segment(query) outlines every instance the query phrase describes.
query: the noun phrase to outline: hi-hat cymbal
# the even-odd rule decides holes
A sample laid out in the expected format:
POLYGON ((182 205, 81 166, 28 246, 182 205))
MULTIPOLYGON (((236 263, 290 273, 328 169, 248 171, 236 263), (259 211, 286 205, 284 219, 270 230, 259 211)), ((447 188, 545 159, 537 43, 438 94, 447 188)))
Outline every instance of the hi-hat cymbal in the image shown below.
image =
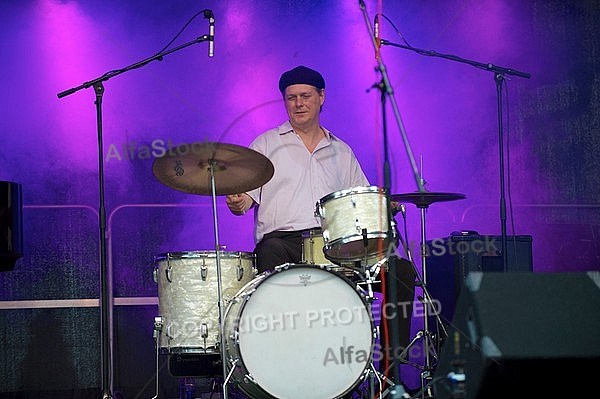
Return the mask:
POLYGON ((416 207, 423 208, 428 207, 431 203, 459 200, 467 198, 464 194, 453 193, 437 192, 415 192, 413 193, 399 194, 391 195, 390 197, 392 201, 403 203, 409 202, 418 206, 416 207))
MULTIPOLYGON (((212 195, 210 164, 214 165, 215 189, 216 195, 226 195, 246 192, 259 187, 263 185, 271 179, 274 173, 274 166, 267 157, 251 149, 241 146, 222 143, 198 142, 185 147, 187 151, 183 154, 172 149, 161 157, 155 159, 152 169, 155 176, 160 182, 174 189, 188 193, 202 195, 212 195)), ((181 148, 180 144, 177 149, 181 148)))

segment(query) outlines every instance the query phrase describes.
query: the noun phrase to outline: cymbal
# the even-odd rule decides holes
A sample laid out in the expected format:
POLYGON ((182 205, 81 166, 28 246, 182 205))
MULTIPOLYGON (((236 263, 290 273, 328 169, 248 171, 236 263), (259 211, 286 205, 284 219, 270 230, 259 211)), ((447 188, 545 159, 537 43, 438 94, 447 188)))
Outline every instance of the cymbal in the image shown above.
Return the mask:
POLYGON ((259 187, 263 185, 271 179, 274 173, 274 166, 268 158, 254 150, 238 145, 213 142, 197 142, 186 147, 185 153, 179 150, 182 146, 171 149, 162 156, 155 159, 152 168, 154 176, 162 183, 176 190, 188 193, 202 195, 212 195, 210 164, 214 165, 215 189, 216 195, 226 195, 246 192, 259 187))
POLYGON ((458 200, 464 199, 467 197, 463 194, 454 193, 436 192, 413 192, 415 193, 397 194, 391 195, 391 200, 402 203, 409 202, 418 206, 416 207, 423 208, 427 207, 431 204, 437 202, 442 202, 458 200))

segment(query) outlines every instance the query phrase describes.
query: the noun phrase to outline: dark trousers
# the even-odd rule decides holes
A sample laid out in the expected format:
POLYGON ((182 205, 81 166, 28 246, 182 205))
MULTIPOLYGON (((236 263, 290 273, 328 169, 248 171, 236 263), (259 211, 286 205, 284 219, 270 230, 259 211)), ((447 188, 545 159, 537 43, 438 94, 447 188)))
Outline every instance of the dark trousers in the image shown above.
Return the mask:
POLYGON ((260 273, 273 269, 277 266, 287 263, 299 263, 302 259, 302 231, 277 231, 266 234, 263 238, 256 246, 254 251, 257 270, 260 273))

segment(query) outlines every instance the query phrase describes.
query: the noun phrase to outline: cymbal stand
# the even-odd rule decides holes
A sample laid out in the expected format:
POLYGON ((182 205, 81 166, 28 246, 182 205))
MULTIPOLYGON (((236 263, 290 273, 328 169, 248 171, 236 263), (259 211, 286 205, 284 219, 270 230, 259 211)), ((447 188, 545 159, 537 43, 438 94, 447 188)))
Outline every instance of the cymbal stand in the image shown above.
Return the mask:
MULTIPOLYGON (((372 359, 370 361, 370 369, 368 372, 372 377, 370 397, 372 398, 376 397, 376 392, 381 392, 380 398, 384 398, 391 393, 392 398, 405 398, 409 396, 395 396, 399 393, 401 395, 406 393, 402 384, 395 385, 393 381, 384 374, 377 370, 372 359), (384 380, 389 386, 384 392, 383 387, 384 380), (374 380, 377 381, 378 390, 374 392, 375 384, 374 380)), ((370 304, 374 302, 376 298, 373 294, 372 284, 376 282, 377 277, 381 270, 382 265, 388 261, 388 256, 384 257, 371 266, 368 265, 368 260, 365 247, 364 264, 360 266, 364 271, 364 282, 358 283, 358 285, 365 284, 367 285, 368 293, 367 299, 370 304)), ((379 335, 379 331, 377 329, 377 335, 379 335)))
POLYGON ((426 242, 426 227, 425 214, 427 207, 420 207, 421 225, 421 255, 422 265, 421 286, 423 293, 423 299, 422 301, 424 305, 423 310, 423 342, 425 358, 425 368, 421 374, 421 388, 427 386, 432 377, 432 369, 431 356, 429 350, 431 346, 432 338, 431 332, 429 330, 429 313, 430 297, 427 293, 427 256, 425 248, 426 242))
POLYGON ((211 181, 211 186, 213 213, 213 218, 214 226, 216 258, 218 302, 219 324, 220 347, 223 373, 224 378, 223 387, 223 398, 228 399, 227 385, 230 377, 227 372, 227 366, 225 354, 224 318, 224 305, 222 291, 222 279, 221 275, 220 250, 218 227, 218 223, 216 197, 216 192, 215 171, 218 165, 218 161, 213 158, 210 158, 208 163, 211 181))
POLYGON ((153 336, 155 341, 156 349, 155 368, 156 366, 155 385, 155 395, 150 399, 159 399, 159 373, 160 367, 159 363, 160 347, 161 332, 163 327, 163 320, 161 316, 156 316, 154 320, 153 336))
MULTIPOLYGON (((434 334, 429 330, 430 308, 434 302, 427 288, 427 259, 428 253, 426 245, 426 219, 425 215, 428 208, 428 204, 416 204, 420 210, 421 248, 421 272, 420 277, 408 248, 407 251, 411 264, 415 269, 415 274, 417 279, 416 286, 420 286, 422 290, 422 298, 419 299, 423 304, 423 310, 422 314, 423 322, 423 327, 410 342, 399 357, 401 360, 405 357, 411 347, 419 340, 423 339, 423 344, 425 359, 425 364, 419 367, 422 371, 420 375, 421 385, 421 392, 422 398, 431 398, 432 394, 430 386, 434 366, 430 349, 434 347, 433 343, 435 340, 434 334)), ((433 313, 445 337, 447 333, 439 317, 439 312, 433 313)))
MULTIPOLYGON (((402 240, 402 236, 399 237, 401 244, 403 247, 409 262, 417 279, 416 286, 425 287, 423 294, 427 303, 433 303, 433 300, 426 286, 421 279, 420 274, 415 264, 413 256, 408 244, 408 236, 406 224, 406 214, 405 205, 401 203, 401 213, 403 218, 404 228, 404 240, 402 240)), ((424 334, 424 330, 420 330, 409 343, 399 357, 401 359, 405 359, 410 348, 419 340, 423 338, 424 334)), ((441 321, 438 314, 436 312, 436 317, 438 325, 444 337, 447 337, 448 333, 444 325, 441 321)), ((423 370, 424 367, 414 363, 404 360, 404 363, 423 370)), ((425 247, 421 246, 422 250, 425 247)))

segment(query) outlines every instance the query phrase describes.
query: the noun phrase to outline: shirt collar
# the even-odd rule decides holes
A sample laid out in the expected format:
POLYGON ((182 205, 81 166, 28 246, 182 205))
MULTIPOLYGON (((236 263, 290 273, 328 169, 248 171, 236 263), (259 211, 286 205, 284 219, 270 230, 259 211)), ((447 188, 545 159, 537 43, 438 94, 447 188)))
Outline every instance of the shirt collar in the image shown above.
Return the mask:
MULTIPOLYGON (((294 132, 290 122, 288 120, 276 128, 277 132, 281 135, 282 135, 294 132)), ((322 126, 321 127, 325 133, 326 137, 329 141, 333 140, 337 140, 337 138, 326 128, 322 126)))

